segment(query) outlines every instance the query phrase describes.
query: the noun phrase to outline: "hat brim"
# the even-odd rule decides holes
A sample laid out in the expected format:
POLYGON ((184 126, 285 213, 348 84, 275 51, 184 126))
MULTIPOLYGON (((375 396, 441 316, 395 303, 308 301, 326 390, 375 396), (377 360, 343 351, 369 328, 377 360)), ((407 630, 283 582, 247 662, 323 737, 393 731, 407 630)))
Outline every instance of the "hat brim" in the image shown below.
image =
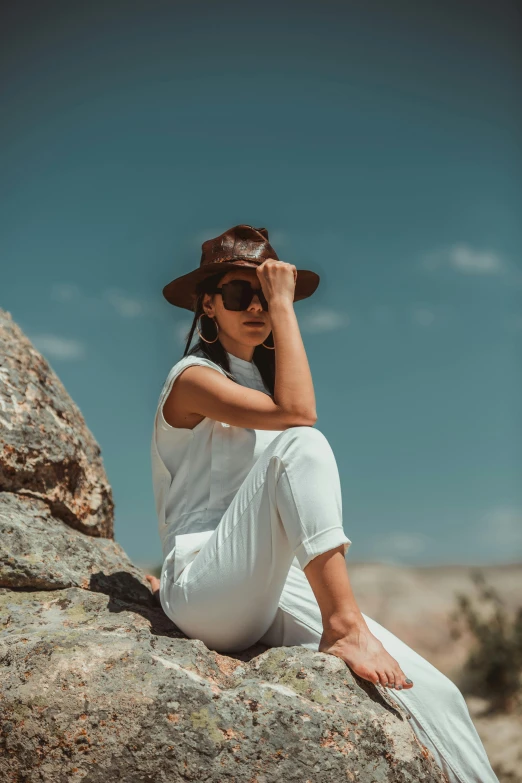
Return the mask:
MULTIPOLYGON (((221 271, 224 275, 227 271, 241 269, 242 267, 255 268, 260 264, 246 262, 242 264, 231 262, 219 262, 205 265, 174 279, 165 286, 162 291, 164 298, 172 305, 194 312, 197 295, 195 291, 196 285, 206 277, 221 271)), ((298 269, 294 297, 295 302, 309 297, 316 291, 320 281, 320 275, 310 270, 298 269)))

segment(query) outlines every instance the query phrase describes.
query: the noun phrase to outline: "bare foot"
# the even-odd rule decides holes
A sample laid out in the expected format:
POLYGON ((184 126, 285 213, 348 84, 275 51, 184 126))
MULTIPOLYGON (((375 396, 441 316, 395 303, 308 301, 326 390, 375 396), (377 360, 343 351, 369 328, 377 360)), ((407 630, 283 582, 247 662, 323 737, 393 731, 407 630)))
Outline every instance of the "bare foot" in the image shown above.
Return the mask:
POLYGON ((146 573, 145 577, 149 582, 153 591, 153 595, 157 603, 161 605, 159 594, 160 580, 156 577, 146 573))
POLYGON ((324 631, 319 644, 319 651, 335 655, 345 661, 357 675, 374 683, 390 687, 394 687, 399 690, 413 688, 413 683, 409 681, 396 660, 388 653, 380 641, 370 631, 363 619, 347 627, 344 632, 324 631))

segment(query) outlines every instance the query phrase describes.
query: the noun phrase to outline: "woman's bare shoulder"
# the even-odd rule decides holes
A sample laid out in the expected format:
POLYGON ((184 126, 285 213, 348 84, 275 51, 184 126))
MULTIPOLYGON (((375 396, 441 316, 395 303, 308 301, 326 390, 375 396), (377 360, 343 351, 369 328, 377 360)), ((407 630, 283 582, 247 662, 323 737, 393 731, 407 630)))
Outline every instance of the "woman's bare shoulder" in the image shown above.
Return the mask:
POLYGON ((211 373, 210 380, 215 373, 223 376, 212 363, 197 363, 192 361, 186 362, 182 360, 175 366, 176 372, 170 390, 163 404, 162 411, 164 419, 169 426, 176 428, 192 429, 206 417, 191 410, 190 401, 194 382, 208 386, 209 378, 208 373, 211 373))

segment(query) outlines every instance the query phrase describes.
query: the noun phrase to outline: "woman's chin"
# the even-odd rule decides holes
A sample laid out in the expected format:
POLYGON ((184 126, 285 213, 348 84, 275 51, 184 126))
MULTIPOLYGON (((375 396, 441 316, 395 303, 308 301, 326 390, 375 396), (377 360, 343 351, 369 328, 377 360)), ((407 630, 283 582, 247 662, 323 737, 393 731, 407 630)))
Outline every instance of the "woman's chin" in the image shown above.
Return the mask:
POLYGON ((268 334, 264 334, 261 329, 253 329, 249 332, 244 333, 241 341, 246 344, 254 347, 266 341, 268 334))

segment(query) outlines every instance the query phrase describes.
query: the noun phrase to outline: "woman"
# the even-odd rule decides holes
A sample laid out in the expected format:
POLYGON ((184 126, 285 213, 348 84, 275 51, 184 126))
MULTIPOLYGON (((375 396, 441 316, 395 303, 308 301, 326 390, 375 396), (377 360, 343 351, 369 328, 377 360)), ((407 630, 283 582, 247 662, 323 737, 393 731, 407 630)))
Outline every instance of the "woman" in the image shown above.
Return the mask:
POLYGON ((320 276, 279 260, 264 228, 239 225, 203 243, 200 268, 169 283, 162 292, 169 303, 195 312, 184 355, 172 368, 160 394, 151 446, 154 492, 164 559, 160 580, 147 576, 165 612, 187 637, 201 639, 209 648, 222 653, 245 650, 257 641, 272 646, 299 645, 341 657, 357 675, 381 687, 392 688, 422 743, 428 747, 450 780, 459 783, 498 783, 460 691, 447 677, 385 628, 360 611, 351 588, 345 557, 351 541, 343 531, 340 482, 335 457, 325 436, 314 426, 317 419, 312 379, 293 304, 315 292, 320 276), (188 350, 197 324, 200 342, 188 350))

